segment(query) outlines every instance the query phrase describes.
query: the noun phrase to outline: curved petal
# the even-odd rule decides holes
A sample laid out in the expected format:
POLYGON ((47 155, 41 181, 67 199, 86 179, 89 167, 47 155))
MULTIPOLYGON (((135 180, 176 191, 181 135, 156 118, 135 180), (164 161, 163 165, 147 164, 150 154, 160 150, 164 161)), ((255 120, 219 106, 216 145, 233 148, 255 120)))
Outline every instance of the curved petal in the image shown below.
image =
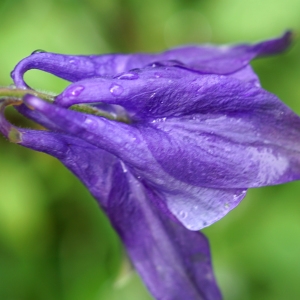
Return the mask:
POLYGON ((245 115, 228 116, 224 115, 195 116, 185 120, 171 119, 155 123, 155 127, 148 127, 143 129, 143 136, 147 144, 147 148, 153 155, 153 162, 158 163, 166 173, 180 181, 193 185, 214 188, 247 188, 278 184, 300 179, 300 131, 299 120, 293 124, 287 117, 281 120, 269 120, 268 115, 264 114, 256 117, 245 115))
POLYGON ((18 132, 18 143, 29 148, 47 153, 59 159, 84 183, 104 208, 114 226, 120 235, 134 264, 150 291, 156 299, 172 300, 185 298, 191 300, 195 299, 214 300, 221 299, 221 295, 214 278, 211 263, 208 241, 200 232, 187 231, 184 227, 166 216, 153 204, 160 201, 158 196, 151 189, 146 187, 126 170, 120 161, 112 155, 77 138, 63 134, 57 133, 16 128, 6 121, 3 114, 4 105, 1 105, 0 126, 1 132, 7 136, 12 131, 18 132), (113 186, 114 181, 118 183, 118 187, 113 186))
POLYGON ((271 109, 271 113, 287 110, 286 106, 276 97, 260 88, 256 85, 252 83, 246 83, 231 76, 207 75, 200 75, 193 72, 175 67, 147 68, 128 73, 136 77, 129 80, 122 77, 112 79, 106 78, 94 78, 81 81, 72 84, 63 91, 60 95, 56 97, 56 103, 61 106, 68 107, 75 104, 82 103, 88 103, 92 104, 101 102, 109 104, 116 104, 125 108, 134 120, 150 121, 148 119, 175 117, 194 114, 205 114, 242 112, 251 110, 256 113, 261 110, 265 111, 271 109))
POLYGON ((24 73, 32 69, 36 69, 48 72, 59 77, 72 82, 101 75, 102 76, 120 73, 123 71, 128 59, 128 55, 103 55, 100 60, 97 56, 92 55, 90 56, 84 56, 66 55, 44 52, 32 52, 34 53, 19 62, 11 74, 11 76, 16 86, 20 88, 28 88, 28 87, 23 78, 24 73))
POLYGON ((94 197, 98 199, 99 203, 104 207, 107 205, 107 201, 113 182, 112 177, 112 169, 114 165, 120 161, 117 158, 111 154, 88 143, 81 139, 71 136, 65 134, 38 130, 25 129, 14 126, 7 121, 4 116, 4 102, 0 107, 0 131, 13 142, 17 143, 25 147, 38 151, 46 153, 58 159, 82 181, 86 186, 94 197))
MULTIPOLYGON (((30 95, 26 101, 63 130, 81 138, 116 155, 137 172, 155 185, 163 185, 167 188, 171 188, 174 181, 178 180, 194 186, 212 188, 225 188, 242 189, 286 182, 300 178, 300 119, 274 96, 262 90, 255 90, 252 94, 246 89, 245 96, 240 106, 220 98, 218 110, 225 112, 216 114, 196 114, 183 118, 168 118, 147 123, 134 123, 130 125, 107 120, 103 118, 81 114, 48 104, 30 95)), ((236 95, 236 99, 240 100, 240 95, 236 95)))
POLYGON ((27 118, 41 125, 50 130, 56 131, 60 131, 58 126, 56 126, 56 124, 50 121, 44 116, 37 111, 27 107, 25 104, 22 104, 18 106, 15 106, 15 109, 21 114, 27 118))
MULTIPOLYGON (((170 174, 164 170, 164 166, 159 164, 149 149, 141 132, 136 128, 127 124, 115 122, 101 118, 72 111, 49 104, 31 95, 27 95, 24 100, 28 104, 54 124, 62 131, 80 138, 96 146, 109 152, 118 157, 125 163, 124 167, 131 171, 141 180, 146 182, 161 194, 161 199, 165 202, 167 214, 169 210, 183 225, 192 230, 197 230, 210 225, 220 219, 236 206, 241 201, 245 195, 245 187, 240 188, 234 187, 233 189, 216 187, 216 189, 203 188, 201 180, 198 180, 196 185, 190 183, 184 180, 178 180, 178 174, 170 174)), ((177 158, 178 165, 182 167, 182 172, 186 172, 186 166, 182 166, 182 160, 177 158)), ((174 168, 178 167, 175 163, 174 168)))
POLYGON ((56 105, 50 104, 34 96, 27 94, 24 98, 24 103, 44 118, 44 123, 50 123, 56 126, 56 130, 72 135, 114 154, 117 147, 126 156, 129 158, 133 155, 138 155, 140 150, 137 146, 136 149, 130 149, 136 140, 137 144, 142 137, 139 131, 135 128, 124 123, 111 121, 102 117, 81 113, 63 108, 56 105), (130 152, 125 150, 131 150, 131 154, 130 152))
POLYGON ((204 236, 199 232, 188 231, 181 225, 165 217, 161 213, 153 204, 157 196, 138 181, 128 172, 124 174, 120 166, 115 170, 114 177, 118 185, 118 189, 113 189, 108 200, 109 205, 106 210, 109 217, 124 243, 136 269, 141 276, 154 297, 159 300, 172 300, 181 299, 198 300, 202 299, 209 300, 213 300, 222 299, 214 279, 211 265, 208 242, 204 236))
POLYGON ((164 201, 168 210, 173 214, 180 223, 184 225, 187 229, 195 231, 200 230, 213 224, 222 218, 239 204, 246 195, 246 189, 216 189, 197 187, 179 182, 171 189, 163 191, 160 190, 161 197, 164 201))
POLYGON ((229 74, 237 71, 248 65, 251 60, 256 57, 278 53, 286 49, 291 44, 291 32, 287 32, 278 38, 251 45, 223 46, 214 46, 210 45, 198 46, 187 46, 173 49, 157 54, 131 54, 127 55, 119 54, 81 56, 67 55, 63 55, 52 53, 39 53, 35 52, 30 56, 22 60, 16 67, 11 75, 17 87, 28 87, 24 81, 23 76, 25 72, 31 69, 37 69, 45 71, 72 82, 97 76, 111 76, 137 68, 142 68, 149 64, 162 61, 174 61, 186 68, 205 74, 229 74))

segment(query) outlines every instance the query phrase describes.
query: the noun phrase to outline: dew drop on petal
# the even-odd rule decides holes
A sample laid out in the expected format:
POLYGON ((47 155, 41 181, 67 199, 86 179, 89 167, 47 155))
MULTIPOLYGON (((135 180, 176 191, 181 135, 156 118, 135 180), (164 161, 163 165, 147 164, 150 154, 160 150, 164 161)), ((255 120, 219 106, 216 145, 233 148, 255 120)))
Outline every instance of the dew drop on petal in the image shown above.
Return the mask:
POLYGON ((122 162, 121 161, 121 165, 123 172, 123 173, 127 173, 128 171, 127 166, 122 162))
POLYGON ((161 62, 154 62, 152 63, 151 63, 148 65, 147 66, 154 68, 161 67, 165 65, 161 62))
POLYGON ((114 84, 110 87, 110 91, 113 96, 118 96, 122 94, 124 90, 122 86, 117 84, 114 84))
POLYGON ((181 211, 180 210, 179 215, 181 218, 182 219, 186 219, 186 218, 188 215, 188 213, 184 211, 181 211))
POLYGON ((80 85, 79 86, 75 86, 67 90, 69 91, 66 92, 66 96, 70 98, 76 97, 80 95, 84 89, 84 87, 80 85))
POLYGON ((40 53, 46 53, 47 51, 40 49, 38 49, 34 51, 30 54, 32 55, 40 53))
POLYGON ((233 200, 237 200, 238 199, 240 195, 238 194, 234 194, 233 196, 233 200))
POLYGON ((138 74, 134 73, 126 73, 124 74, 123 74, 117 77, 117 79, 126 80, 134 80, 139 78, 138 74))
POLYGON ((84 122, 86 126, 86 128, 92 131, 96 130, 98 127, 98 122, 95 120, 90 118, 86 118, 86 120, 84 122))

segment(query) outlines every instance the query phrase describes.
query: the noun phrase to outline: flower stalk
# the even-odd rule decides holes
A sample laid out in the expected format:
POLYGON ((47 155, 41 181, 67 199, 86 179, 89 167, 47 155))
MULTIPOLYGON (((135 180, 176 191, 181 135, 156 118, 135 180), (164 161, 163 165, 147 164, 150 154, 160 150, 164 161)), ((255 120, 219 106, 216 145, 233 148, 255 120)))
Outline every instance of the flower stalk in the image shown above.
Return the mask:
MULTIPOLYGON (((9 87, 0 87, 0 104, 3 100, 5 103, 5 107, 12 105, 13 106, 20 106, 23 102, 23 97, 28 94, 32 95, 41 99, 49 103, 54 103, 56 97, 50 94, 29 89, 9 87)), ((130 123, 130 119, 124 115, 120 115, 114 114, 92 106, 83 104, 71 105, 70 109, 79 112, 105 118, 111 120, 124 123, 130 123)))

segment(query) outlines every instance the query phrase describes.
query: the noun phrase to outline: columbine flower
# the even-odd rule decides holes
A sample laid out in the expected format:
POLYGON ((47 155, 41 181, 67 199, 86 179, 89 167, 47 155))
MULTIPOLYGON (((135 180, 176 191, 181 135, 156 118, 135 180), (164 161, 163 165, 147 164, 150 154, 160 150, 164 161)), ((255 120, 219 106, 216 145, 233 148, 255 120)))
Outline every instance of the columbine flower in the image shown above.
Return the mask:
POLYGON ((81 179, 106 212, 125 245, 134 265, 155 298, 167 300, 221 299, 220 294, 213 277, 208 244, 204 236, 198 231, 222 218, 242 200, 248 188, 282 183, 300 178, 300 119, 275 96, 261 88, 257 77, 249 65, 250 60, 256 57, 278 53, 290 44, 290 32, 281 37, 253 45, 225 46, 190 46, 170 50, 160 54, 140 54, 126 55, 116 54, 97 56, 72 56, 49 53, 34 53, 20 62, 12 74, 15 83, 18 88, 29 89, 23 79, 23 73, 33 68, 52 73, 73 83, 55 98, 54 104, 50 104, 33 95, 26 95, 17 110, 48 129, 44 131, 16 128, 4 118, 3 111, 9 100, 2 102, 0 125, 2 133, 15 142, 35 150, 47 153, 57 158, 81 179), (70 109, 73 105, 81 112, 70 109))

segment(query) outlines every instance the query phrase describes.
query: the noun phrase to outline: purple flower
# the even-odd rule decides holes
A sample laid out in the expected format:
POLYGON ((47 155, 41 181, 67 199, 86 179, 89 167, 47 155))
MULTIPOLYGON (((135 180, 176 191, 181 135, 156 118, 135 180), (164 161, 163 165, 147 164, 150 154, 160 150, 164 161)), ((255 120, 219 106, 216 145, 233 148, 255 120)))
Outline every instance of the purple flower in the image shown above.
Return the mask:
POLYGON ((213 276, 208 244, 205 237, 197 231, 219 220, 238 204, 244 197, 248 188, 276 184, 300 179, 300 119, 274 95, 262 89, 258 80, 249 63, 253 58, 277 53, 286 49, 290 42, 291 33, 287 32, 282 37, 252 45, 224 46, 190 46, 174 49, 158 54, 135 54, 129 55, 115 54, 96 56, 73 56, 48 53, 34 53, 20 62, 12 73, 16 87, 29 89, 23 79, 23 74, 30 69, 39 69, 73 82, 50 104, 32 95, 26 95, 17 110, 27 117, 44 126, 49 131, 44 131, 16 128, 5 119, 3 113, 7 101, 1 104, 0 130, 11 140, 29 148, 47 153, 57 158, 84 183, 106 212, 125 245, 136 269, 155 298, 164 300, 199 299, 220 300, 221 296, 213 276), (82 104, 88 105, 93 114, 84 113, 82 104), (81 112, 70 109, 75 104, 81 112))

